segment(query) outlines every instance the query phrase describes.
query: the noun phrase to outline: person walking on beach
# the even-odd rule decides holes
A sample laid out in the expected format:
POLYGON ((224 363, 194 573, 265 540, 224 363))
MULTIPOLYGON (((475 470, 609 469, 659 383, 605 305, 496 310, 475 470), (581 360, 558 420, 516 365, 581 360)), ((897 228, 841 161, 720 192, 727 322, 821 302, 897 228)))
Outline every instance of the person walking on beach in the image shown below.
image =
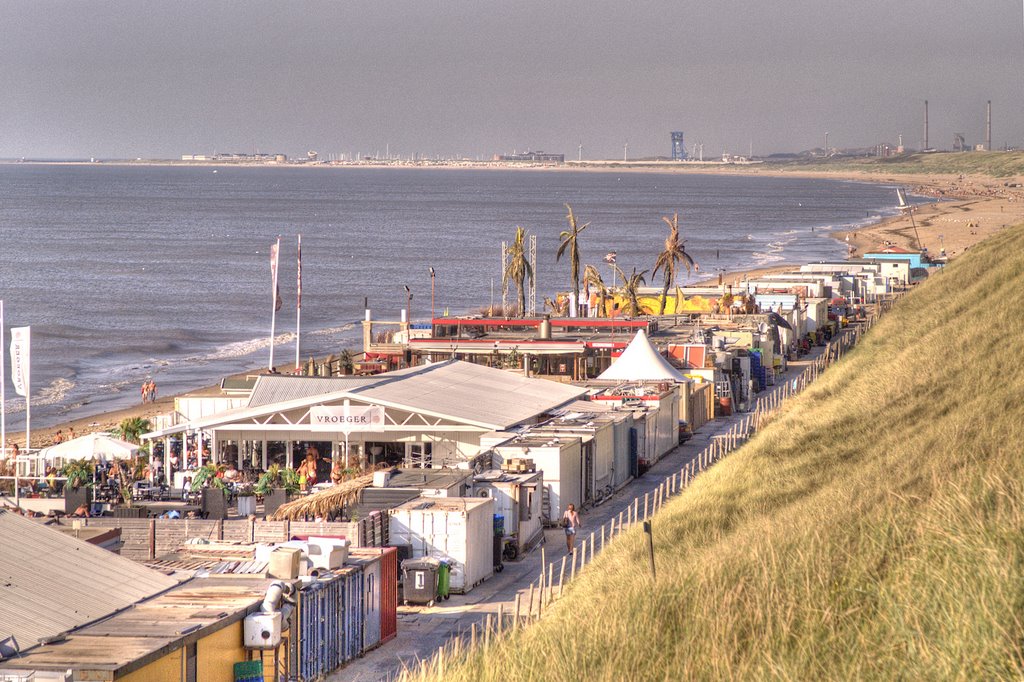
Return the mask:
POLYGON ((573 549, 574 541, 577 531, 581 526, 580 519, 574 504, 570 503, 563 515, 561 523, 566 536, 567 550, 567 554, 573 554, 573 549))
POLYGON ((148 394, 149 380, 145 380, 141 386, 141 399, 143 404, 147 403, 148 394))
POLYGON ((150 402, 155 403, 157 399, 157 386, 154 380, 150 379, 149 383, 150 391, 150 402))

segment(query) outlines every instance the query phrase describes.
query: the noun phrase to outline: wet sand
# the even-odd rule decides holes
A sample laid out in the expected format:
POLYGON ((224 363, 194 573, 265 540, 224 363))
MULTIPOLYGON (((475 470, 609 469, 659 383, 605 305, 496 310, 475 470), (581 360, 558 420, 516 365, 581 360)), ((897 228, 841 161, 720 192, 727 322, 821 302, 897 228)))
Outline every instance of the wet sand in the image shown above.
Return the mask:
MULTIPOLYGON (((858 172, 799 172, 751 166, 694 169, 681 172, 757 175, 772 177, 815 177, 896 185, 905 187, 911 194, 932 196, 942 201, 915 207, 912 221, 909 215, 896 216, 853 232, 839 232, 832 235, 851 244, 851 258, 883 246, 887 243, 906 248, 914 248, 917 238, 932 256, 939 256, 943 248, 950 259, 954 259, 975 244, 1008 226, 1024 221, 1024 187, 1008 187, 1023 182, 1023 178, 995 178, 984 176, 895 175, 858 172)), ((44 447, 52 444, 54 435, 60 429, 65 435, 73 426, 75 435, 112 430, 124 419, 132 417, 150 418, 174 410, 174 396, 165 396, 153 403, 115 410, 32 431, 32 447, 44 447)), ((793 263, 723 274, 724 283, 736 283, 742 278, 786 270, 801 263, 793 263)), ((9 430, 20 425, 15 418, 8 422, 8 438, 24 445, 24 432, 9 430)), ((213 384, 200 392, 219 395, 219 384, 213 384)), ((718 284, 717 275, 700 284, 718 284)), ((666 172, 661 169, 649 169, 649 172, 666 172)), ((629 169, 637 173, 648 169, 629 169)))

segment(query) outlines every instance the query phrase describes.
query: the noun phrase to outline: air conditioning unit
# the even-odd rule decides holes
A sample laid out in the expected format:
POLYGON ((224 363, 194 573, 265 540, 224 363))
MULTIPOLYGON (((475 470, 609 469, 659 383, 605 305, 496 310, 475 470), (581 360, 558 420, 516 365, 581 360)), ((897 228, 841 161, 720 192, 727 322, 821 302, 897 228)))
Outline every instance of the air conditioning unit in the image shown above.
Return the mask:
POLYGON ((255 613, 248 616, 244 619, 243 630, 243 644, 246 649, 273 649, 280 645, 282 636, 282 614, 277 611, 272 613, 255 613))

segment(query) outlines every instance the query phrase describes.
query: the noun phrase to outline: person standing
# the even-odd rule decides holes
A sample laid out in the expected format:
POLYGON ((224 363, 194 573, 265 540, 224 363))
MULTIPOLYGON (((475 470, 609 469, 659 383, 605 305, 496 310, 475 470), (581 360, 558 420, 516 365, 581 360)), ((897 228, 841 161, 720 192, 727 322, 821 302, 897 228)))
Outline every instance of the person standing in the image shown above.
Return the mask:
POLYGON ((157 399, 157 386, 154 380, 151 379, 149 383, 150 389, 150 402, 155 403, 157 399))
POLYGON ((561 524, 565 532, 567 547, 567 553, 572 555, 574 542, 577 531, 581 526, 580 518, 574 504, 570 503, 563 515, 561 524))

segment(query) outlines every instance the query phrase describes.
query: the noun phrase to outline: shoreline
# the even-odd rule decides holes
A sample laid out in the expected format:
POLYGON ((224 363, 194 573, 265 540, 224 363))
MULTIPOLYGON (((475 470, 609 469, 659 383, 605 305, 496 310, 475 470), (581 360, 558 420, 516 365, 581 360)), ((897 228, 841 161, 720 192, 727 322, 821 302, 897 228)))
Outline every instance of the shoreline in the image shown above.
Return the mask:
MULTIPOLYGON (((832 238, 847 242, 852 250, 850 256, 856 257, 887 242, 898 247, 913 248, 916 230, 922 244, 936 257, 943 248, 951 260, 977 243, 1011 225, 1024 221, 1024 189, 1006 187, 1007 180, 984 176, 897 176, 847 171, 800 172, 750 167, 720 168, 711 170, 711 174, 758 175, 769 177, 818 178, 905 186, 911 194, 936 197, 939 201, 915 206, 913 222, 908 214, 887 217, 857 230, 839 230, 828 233, 832 238)), ((188 394, 219 393, 219 382, 159 398, 156 402, 100 412, 32 430, 32 446, 44 447, 52 443, 54 433, 74 428, 76 436, 113 429, 125 418, 136 417, 149 418, 172 411, 175 398, 188 394)), ((735 283, 746 277, 756 276, 791 268, 802 263, 781 263, 767 267, 749 268, 723 274, 723 283, 735 283)), ((665 172, 670 169, 617 167, 613 168, 568 168, 564 170, 581 170, 603 172, 665 172)), ((23 443, 25 431, 8 429, 7 438, 23 443)), ((696 282, 700 286, 717 285, 716 276, 696 282)), ((104 165, 85 162, 37 162, 74 165, 104 165)), ((671 169, 675 172, 700 173, 710 169, 671 169)), ((350 166, 354 168, 381 168, 404 167, 384 164, 377 166, 350 166)), ((448 168, 463 170, 470 167, 434 166, 408 168, 448 168)), ((259 367, 232 376, 242 376, 259 372, 259 367)), ((231 167, 288 167, 284 166, 241 166, 222 164, 231 167)), ((517 170, 563 170, 531 167, 517 170)), ((183 163, 151 164, 152 165, 189 165, 183 163)), ((141 162, 117 165, 148 165, 141 162)), ((214 166, 218 164, 191 164, 195 166, 214 166)))

